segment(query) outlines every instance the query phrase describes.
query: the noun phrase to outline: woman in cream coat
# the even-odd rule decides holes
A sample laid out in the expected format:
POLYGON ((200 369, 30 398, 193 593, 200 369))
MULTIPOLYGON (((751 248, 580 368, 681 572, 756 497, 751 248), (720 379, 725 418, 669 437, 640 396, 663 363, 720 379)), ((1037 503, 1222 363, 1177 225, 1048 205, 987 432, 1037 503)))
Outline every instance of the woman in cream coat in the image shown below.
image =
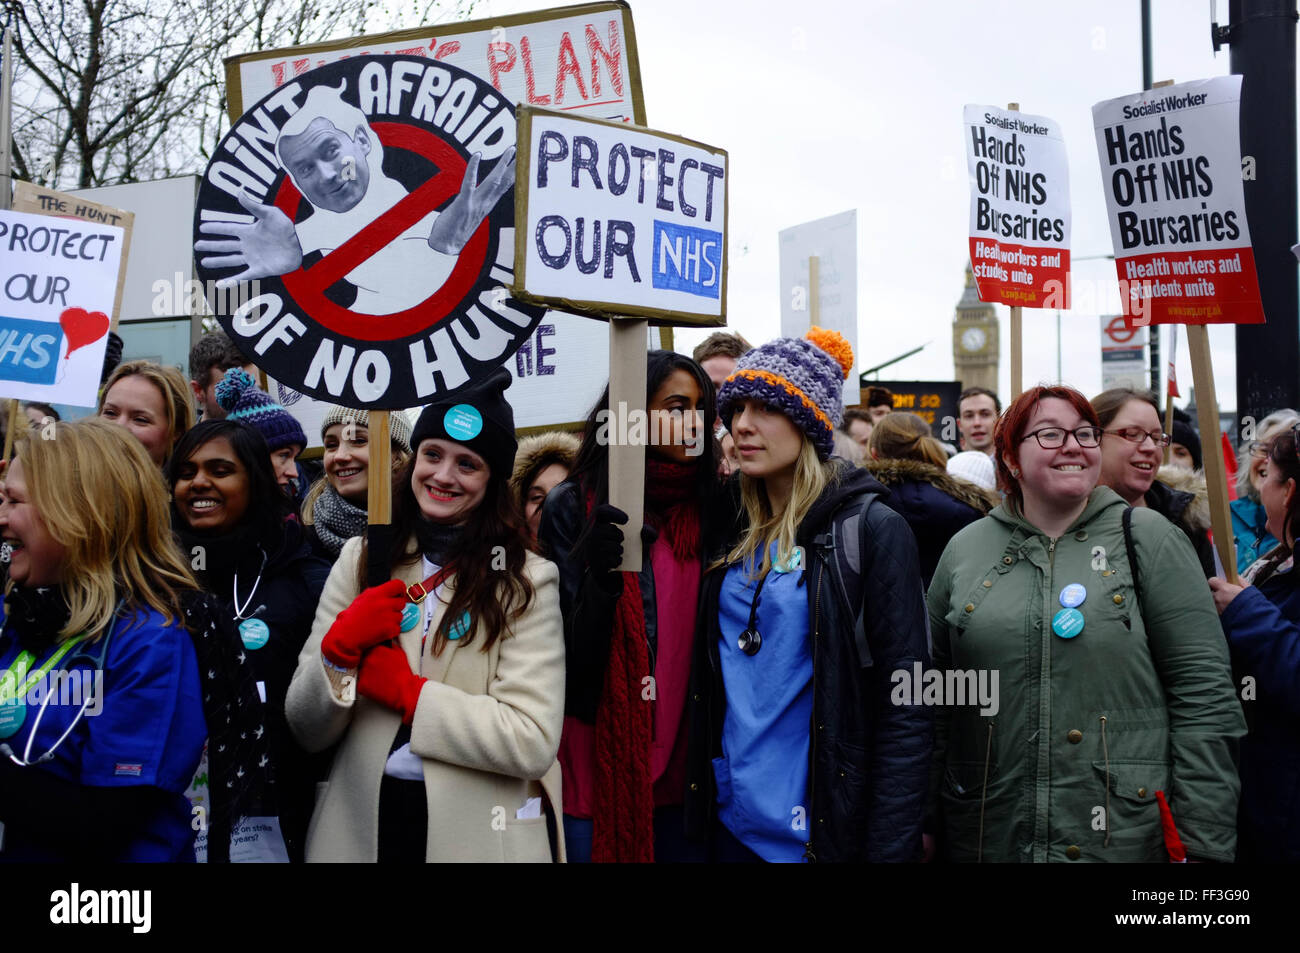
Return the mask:
POLYGON ((454 401, 425 408, 413 433, 414 458, 402 472, 393 507, 394 546, 370 557, 383 559, 392 578, 382 585, 363 589, 368 556, 363 538, 348 540, 330 576, 286 699, 286 717, 300 744, 314 752, 338 744, 328 782, 319 786, 305 853, 309 862, 496 861, 544 862, 565 857, 562 833, 549 829, 547 814, 562 816, 558 751, 564 700, 564 645, 555 565, 526 550, 526 530, 506 488, 515 447, 512 414, 502 394, 510 376, 503 372, 454 401))

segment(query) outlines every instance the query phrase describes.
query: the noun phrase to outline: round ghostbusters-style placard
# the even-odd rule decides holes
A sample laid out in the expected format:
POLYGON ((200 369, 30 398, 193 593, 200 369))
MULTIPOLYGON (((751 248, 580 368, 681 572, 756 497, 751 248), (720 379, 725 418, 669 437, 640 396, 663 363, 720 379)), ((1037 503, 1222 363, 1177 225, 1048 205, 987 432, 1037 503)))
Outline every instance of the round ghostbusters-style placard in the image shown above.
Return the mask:
POLYGON ((445 63, 413 56, 360 56, 327 65, 295 78, 251 107, 222 140, 201 181, 195 218, 194 253, 210 306, 233 341, 269 376, 317 399, 356 408, 397 409, 431 402, 463 388, 508 358, 533 332, 545 309, 514 301, 507 290, 513 281, 516 120, 513 107, 490 84, 445 63))

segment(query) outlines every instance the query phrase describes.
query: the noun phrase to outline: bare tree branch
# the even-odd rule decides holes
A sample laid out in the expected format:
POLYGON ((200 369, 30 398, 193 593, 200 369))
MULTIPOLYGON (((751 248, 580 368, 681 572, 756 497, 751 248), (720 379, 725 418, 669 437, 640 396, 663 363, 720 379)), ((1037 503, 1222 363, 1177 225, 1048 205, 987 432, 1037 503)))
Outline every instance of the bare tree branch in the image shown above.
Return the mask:
POLYGON ((380 32, 430 22, 436 9, 445 9, 453 19, 465 19, 474 5, 463 0, 421 0, 414 15, 380 11, 376 0, 336 0, 328 6, 315 0, 0 0, 0 15, 16 24, 12 138, 15 173, 24 178, 39 177, 47 166, 53 166, 45 185, 87 187, 201 171, 226 128, 224 58, 233 54, 317 42, 333 37, 380 32))

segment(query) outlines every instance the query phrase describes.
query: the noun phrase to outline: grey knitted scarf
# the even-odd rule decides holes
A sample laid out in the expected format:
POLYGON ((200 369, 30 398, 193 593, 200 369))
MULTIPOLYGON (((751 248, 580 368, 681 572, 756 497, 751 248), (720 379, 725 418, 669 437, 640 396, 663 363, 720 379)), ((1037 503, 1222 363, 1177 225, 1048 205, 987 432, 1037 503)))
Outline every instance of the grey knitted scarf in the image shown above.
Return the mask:
POLYGON ((342 498, 333 487, 327 485, 313 505, 312 514, 314 528, 322 543, 334 557, 338 556, 343 546, 351 537, 364 535, 367 524, 367 511, 342 498))

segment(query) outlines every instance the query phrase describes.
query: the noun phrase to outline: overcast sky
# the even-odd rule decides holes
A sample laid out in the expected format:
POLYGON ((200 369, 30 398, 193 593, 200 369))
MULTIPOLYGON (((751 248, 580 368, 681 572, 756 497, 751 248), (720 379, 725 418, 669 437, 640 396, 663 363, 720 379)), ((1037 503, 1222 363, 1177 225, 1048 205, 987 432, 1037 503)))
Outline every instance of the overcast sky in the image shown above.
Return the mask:
MULTIPOLYGON (((1069 154, 1073 256, 1077 258, 1112 253, 1091 117, 1093 103, 1141 90, 1142 80, 1138 0, 937 2, 820 0, 775 3, 734 0, 631 0, 649 125, 726 148, 731 161, 729 323, 756 344, 779 335, 778 231, 851 208, 858 210, 858 368, 862 369, 929 342, 922 352, 882 372, 893 379, 953 379, 951 326, 968 256, 969 189, 962 138, 962 105, 1019 103, 1022 111, 1051 117, 1061 125, 1069 154)), ((1182 81, 1229 74, 1228 49, 1216 56, 1209 45, 1211 0, 1154 0, 1152 21, 1154 78, 1182 81)), ((1096 311, 1063 314, 1063 379, 1091 395, 1101 387, 1099 323, 1096 311)), ((1056 378, 1055 312, 1024 309, 1025 384, 1056 378)), ((1231 328, 1210 327, 1220 406, 1235 405, 1235 350, 1231 328)), ((471 16, 479 19, 550 6, 536 0, 481 0, 471 16)), ((1115 279, 1113 261, 1091 261, 1075 265, 1076 301, 1080 279, 1115 279)), ((1002 307, 1000 390, 1008 392, 1008 311, 1002 307)), ((1177 357, 1184 396, 1192 380, 1185 335, 1181 333, 1177 357)), ((676 347, 687 351, 708 332, 679 328, 676 347)), ((1220 0, 1217 19, 1227 23, 1227 0, 1220 0)))

